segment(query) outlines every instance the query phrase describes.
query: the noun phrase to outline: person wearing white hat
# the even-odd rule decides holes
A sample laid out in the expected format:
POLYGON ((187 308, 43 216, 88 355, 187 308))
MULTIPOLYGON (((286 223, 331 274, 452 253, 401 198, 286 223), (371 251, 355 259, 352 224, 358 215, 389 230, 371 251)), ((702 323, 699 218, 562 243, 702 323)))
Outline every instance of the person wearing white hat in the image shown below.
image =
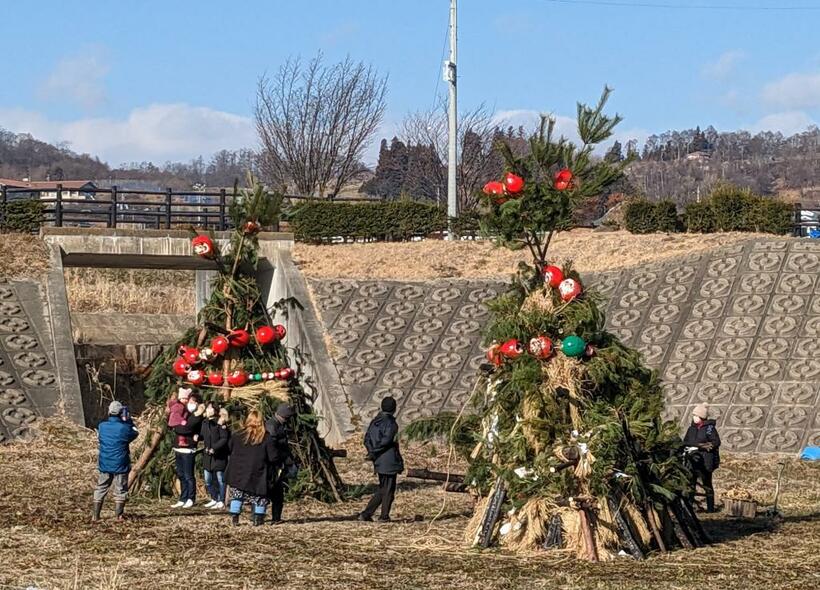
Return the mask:
POLYGON ((98 483, 94 491, 93 520, 96 521, 100 519, 104 499, 112 485, 114 486, 115 514, 117 520, 122 520, 128 492, 128 477, 131 465, 129 445, 138 435, 127 409, 121 402, 114 400, 109 405, 107 419, 102 421, 98 426, 99 451, 98 464, 99 474, 98 483))
POLYGON ((721 442, 716 426, 716 421, 709 418, 709 409, 707 403, 702 403, 695 406, 692 415, 692 423, 688 428, 683 441, 686 446, 692 469, 691 491, 693 495, 699 480, 705 492, 707 507, 707 512, 715 512, 715 501, 712 474, 719 467, 720 461, 719 449, 721 442))

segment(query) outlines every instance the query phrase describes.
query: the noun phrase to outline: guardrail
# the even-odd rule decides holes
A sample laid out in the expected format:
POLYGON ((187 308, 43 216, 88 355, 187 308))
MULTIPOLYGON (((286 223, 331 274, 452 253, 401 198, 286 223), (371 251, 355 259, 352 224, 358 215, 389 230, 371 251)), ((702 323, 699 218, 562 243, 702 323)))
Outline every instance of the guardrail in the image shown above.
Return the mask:
MULTIPOLYGON (((222 232, 232 227, 229 211, 231 196, 226 189, 208 192, 178 191, 169 188, 164 191, 155 191, 120 189, 114 186, 109 189, 98 189, 68 190, 58 184, 55 190, 43 189, 0 187, 0 201, 4 207, 9 202, 30 199, 39 200, 44 206, 45 223, 58 227, 70 226, 115 228, 125 226, 152 229, 171 229, 175 227, 193 225, 222 232)), ((286 201, 305 200, 309 198, 295 195, 285 195, 286 201)), ((365 198, 345 198, 345 202, 373 201, 365 198)))

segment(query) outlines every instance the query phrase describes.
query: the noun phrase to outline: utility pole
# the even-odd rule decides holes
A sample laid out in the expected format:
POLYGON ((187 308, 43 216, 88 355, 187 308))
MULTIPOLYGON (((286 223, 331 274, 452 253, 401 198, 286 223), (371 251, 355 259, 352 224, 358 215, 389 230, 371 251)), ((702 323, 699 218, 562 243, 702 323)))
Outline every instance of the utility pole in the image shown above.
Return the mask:
MULTIPOLYGON (((448 118, 448 188, 447 192, 448 202, 448 228, 450 228, 449 219, 458 216, 457 185, 457 111, 457 68, 456 64, 457 56, 457 0, 450 0, 450 49, 449 58, 444 64, 444 81, 448 83, 449 89, 448 118)), ((452 231, 448 231, 448 239, 453 239, 452 231)))

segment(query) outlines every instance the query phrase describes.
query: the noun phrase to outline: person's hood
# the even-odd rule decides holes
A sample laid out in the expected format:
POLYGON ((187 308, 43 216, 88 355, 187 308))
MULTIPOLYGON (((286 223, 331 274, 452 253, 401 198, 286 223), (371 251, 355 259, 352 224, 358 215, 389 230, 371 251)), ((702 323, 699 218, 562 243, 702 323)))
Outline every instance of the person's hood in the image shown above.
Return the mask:
POLYGON ((395 421, 395 418, 393 414, 381 411, 374 419, 374 424, 379 425, 389 422, 395 421))

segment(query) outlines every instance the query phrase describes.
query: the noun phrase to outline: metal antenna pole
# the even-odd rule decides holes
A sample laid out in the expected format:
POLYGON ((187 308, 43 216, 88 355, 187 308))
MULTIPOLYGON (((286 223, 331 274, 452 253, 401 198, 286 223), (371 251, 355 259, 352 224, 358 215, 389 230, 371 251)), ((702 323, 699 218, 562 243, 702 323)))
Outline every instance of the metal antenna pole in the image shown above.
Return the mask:
MULTIPOLYGON (((450 49, 449 60, 444 63, 444 80, 448 83, 449 89, 448 120, 448 228, 451 230, 449 219, 458 216, 457 185, 457 94, 457 69, 456 65, 457 53, 457 0, 450 0, 450 49)), ((453 231, 448 231, 448 238, 453 239, 453 231)))

